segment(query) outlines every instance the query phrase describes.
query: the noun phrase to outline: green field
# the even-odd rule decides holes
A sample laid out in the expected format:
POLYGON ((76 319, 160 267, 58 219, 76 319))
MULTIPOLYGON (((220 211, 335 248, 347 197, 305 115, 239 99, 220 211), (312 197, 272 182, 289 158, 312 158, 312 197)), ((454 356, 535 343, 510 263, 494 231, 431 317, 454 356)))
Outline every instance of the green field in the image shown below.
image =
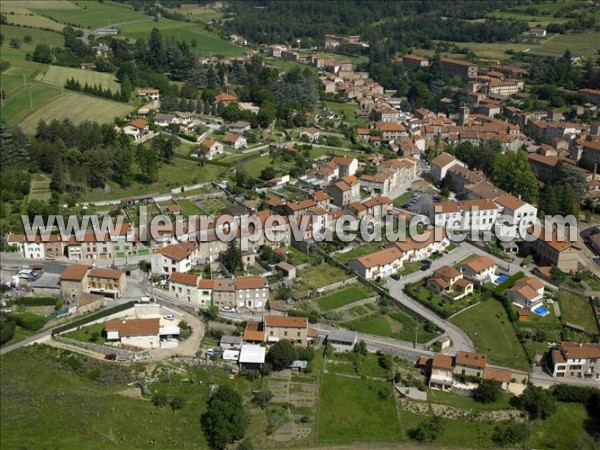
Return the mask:
POLYGON ((576 294, 565 290, 559 290, 559 299, 561 314, 563 321, 572 323, 583 327, 590 333, 594 334, 598 333, 598 328, 593 313, 591 304, 585 296, 576 294))
POLYGON ((105 338, 103 336, 104 327, 104 323, 99 323, 93 325, 82 327, 70 332, 63 335, 64 337, 78 340, 84 342, 93 342, 98 344, 102 344, 105 342, 105 338), (96 340, 91 336, 96 332, 98 336, 96 340))
MULTIPOLYGON (((60 120, 66 118, 70 119, 73 123, 79 123, 85 121, 94 121, 100 123, 109 123, 113 121, 115 117, 121 117, 132 111, 132 106, 125 103, 112 101, 73 92, 69 92, 65 91, 42 107, 34 111, 19 123, 23 131, 27 133, 31 133, 35 132, 36 127, 40 120, 50 121, 54 119, 60 120)), ((28 98, 24 98, 26 103, 28 98)))
MULTIPOLYGON (((56 7, 52 8, 44 2, 40 1, 29 7, 39 14, 50 18, 58 22, 84 28, 93 28, 106 26, 123 22, 138 20, 151 19, 147 15, 129 8, 120 6, 115 3, 89 1, 69 2, 63 2, 68 6, 64 9, 56 7), (71 7, 76 4, 76 8, 71 7)), ((30 2, 23 2, 26 4, 30 2)))
POLYGON ((19 53, 24 60, 25 53, 29 52, 32 53, 36 46, 40 44, 44 44, 53 47, 61 47, 64 43, 64 38, 61 33, 38 29, 4 25, 2 25, 2 33, 5 37, 5 41, 2 45, 2 59, 4 59, 7 55, 6 51, 14 51, 19 53), (13 49, 9 47, 9 43, 12 38, 20 39, 20 49, 13 49), (30 43, 25 43, 23 39, 26 36, 31 36, 32 40, 30 43))
POLYGON ((172 36, 179 40, 189 42, 196 41, 198 50, 201 56, 223 55, 224 56, 240 56, 244 54, 244 49, 206 30, 202 24, 161 19, 159 22, 144 22, 127 25, 119 27, 123 36, 128 37, 134 40, 140 38, 147 38, 153 28, 159 29, 163 37, 167 37, 172 36))
POLYGON ((436 389, 429 389, 427 401, 431 403, 450 405, 455 407, 474 411, 497 410, 503 410, 516 409, 510 405, 510 400, 514 395, 503 392, 501 396, 497 401, 489 403, 482 403, 475 400, 471 397, 464 395, 447 391, 443 391, 436 389))
POLYGON ((417 324, 412 317, 400 311, 394 311, 384 315, 377 314, 344 323, 343 326, 355 331, 385 337, 390 337, 407 341, 414 341, 416 336, 418 343, 424 343, 429 341, 439 334, 436 332, 427 332, 421 325, 417 330, 417 324))
POLYGON ((574 56, 582 55, 586 57, 592 57, 597 51, 597 43, 600 39, 600 32, 586 32, 584 33, 572 33, 557 35, 549 35, 544 38, 531 43, 526 42, 512 43, 470 43, 455 42, 460 47, 467 48, 475 53, 477 56, 502 60, 508 60, 512 57, 505 52, 512 49, 515 52, 525 52, 545 56, 555 56, 562 55, 568 48, 574 56))
POLYGON ((516 336, 515 330, 509 320, 505 310, 500 302, 492 299, 483 302, 467 310, 452 318, 451 322, 463 329, 472 340, 478 352, 486 354, 492 363, 524 370, 528 369, 528 362, 524 351, 516 336))
POLYGON ((391 385, 385 382, 368 380, 352 379, 334 375, 326 374, 322 376, 321 387, 317 438, 320 443, 361 441, 366 442, 396 440, 399 436, 396 417, 396 410, 393 397, 382 399, 378 393, 380 389, 391 390, 391 385))
MULTIPOLYGON (((217 166, 206 164, 202 167, 195 162, 176 157, 171 164, 162 164, 159 169, 158 174, 158 181, 150 184, 143 184, 138 182, 134 182, 129 186, 125 188, 121 188, 117 185, 110 183, 111 190, 108 193, 101 189, 96 189, 86 194, 86 199, 92 202, 97 201, 111 199, 117 199, 125 197, 153 193, 165 193, 178 186, 195 184, 206 181, 212 181, 224 178, 226 175, 223 168, 217 166)), ((134 165, 134 171, 138 169, 134 165)))
POLYGON ((271 156, 268 155, 264 156, 245 160, 239 164, 250 176, 258 178, 260 175, 262 170, 270 166, 275 167, 280 175, 287 174, 294 165, 294 163, 290 161, 276 161, 275 165, 271 160, 271 156))
POLYGON ((186 4, 182 4, 180 8, 167 8, 170 12, 183 15, 187 19, 195 21, 209 22, 216 19, 222 17, 222 13, 211 8, 191 3, 186 4))
MULTIPOLYGON (((157 408, 146 398, 141 397, 138 389, 133 389, 126 384, 132 380, 131 369, 139 370, 141 366, 131 366, 127 369, 118 364, 92 360, 78 356, 73 359, 68 358, 69 353, 41 345, 21 349, 2 357, 0 366, 2 385, 1 431, 0 446, 6 448, 112 449, 117 448, 206 448, 207 444, 199 425, 199 418, 205 409, 210 383, 228 383, 225 370, 184 368, 181 374, 171 374, 169 383, 158 383, 150 386, 151 391, 158 390, 165 392, 168 398, 178 395, 184 398, 185 404, 182 410, 174 412, 168 406, 157 408)), ((245 392, 249 385, 245 380, 235 381, 236 388, 245 392)))
POLYGON ((301 286, 303 286, 297 290, 316 289, 340 281, 350 278, 350 277, 347 273, 335 266, 325 263, 324 263, 306 268, 299 271, 298 276, 302 278, 301 286))
POLYGON ((374 295, 374 293, 360 283, 355 283, 346 288, 324 296, 317 299, 317 302, 321 310, 328 311, 374 295))
POLYGON ((595 444, 590 434, 594 432, 600 433, 600 423, 594 423, 592 419, 589 415, 584 405, 573 403, 557 403, 557 409, 555 413, 547 419, 542 421, 537 421, 528 440, 529 448, 584 449, 597 449, 597 441, 595 444))
POLYGON ((101 85, 104 89, 109 88, 113 93, 120 92, 120 85, 116 80, 114 74, 58 66, 53 65, 48 67, 48 69, 43 76, 40 81, 62 88, 67 80, 73 78, 78 81, 79 81, 82 86, 86 83, 91 86, 94 85, 101 85))

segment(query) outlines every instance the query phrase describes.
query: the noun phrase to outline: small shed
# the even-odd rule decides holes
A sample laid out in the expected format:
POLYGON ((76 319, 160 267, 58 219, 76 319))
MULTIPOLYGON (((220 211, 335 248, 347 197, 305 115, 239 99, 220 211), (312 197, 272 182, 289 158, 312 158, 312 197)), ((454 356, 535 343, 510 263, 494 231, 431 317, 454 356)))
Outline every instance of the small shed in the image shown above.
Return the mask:
POLYGON ((240 367, 244 369, 259 369, 264 364, 266 357, 266 348, 256 344, 244 344, 241 348, 238 362, 240 367))
POLYGON ((233 349, 239 350, 241 348, 242 344, 242 337, 240 336, 225 335, 221 337, 220 344, 220 348, 224 350, 233 349))
POLYGON ((276 265, 277 269, 282 272, 285 279, 287 279, 291 280, 296 278, 296 267, 289 263, 285 262, 281 262, 276 265))

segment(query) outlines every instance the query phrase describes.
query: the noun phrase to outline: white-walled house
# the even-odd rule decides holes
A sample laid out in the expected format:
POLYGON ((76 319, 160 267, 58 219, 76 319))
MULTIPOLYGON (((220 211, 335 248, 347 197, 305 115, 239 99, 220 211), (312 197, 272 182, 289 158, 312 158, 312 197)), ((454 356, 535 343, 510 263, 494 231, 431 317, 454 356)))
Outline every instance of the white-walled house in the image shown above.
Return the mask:
POLYGON ((347 264, 361 276, 367 279, 371 279, 379 277, 383 278, 388 277, 397 272, 402 268, 402 253, 396 247, 391 247, 358 258, 349 260, 347 264))
POLYGON ((456 165, 464 166, 464 164, 449 153, 443 152, 432 160, 430 167, 431 175, 435 182, 439 182, 444 179, 447 173, 448 169, 456 165))
POLYGON ((497 266, 493 259, 484 255, 471 258, 458 266, 460 271, 463 273, 466 278, 472 280, 480 282, 484 282, 495 279, 495 277, 497 266))
POLYGON ((199 277, 188 273, 172 272, 168 279, 168 291, 176 298, 194 305, 200 306, 199 292, 198 287, 199 277))
POLYGON ((208 139, 205 139, 200 143, 200 147, 206 152, 205 155, 207 159, 211 160, 216 156, 224 152, 224 147, 222 143, 208 139))
POLYGON ((503 208, 492 201, 487 199, 479 200, 468 200, 457 202, 450 202, 434 203, 430 205, 429 218, 436 227, 446 227, 447 229, 462 230, 470 230, 483 231, 492 229, 503 208))
POLYGON ((405 240, 399 241, 389 245, 399 249, 403 255, 403 260, 412 262, 416 261, 420 261, 430 257, 434 253, 438 252, 440 253, 446 250, 450 244, 450 242, 444 230, 440 229, 441 230, 428 230, 429 236, 424 240, 416 240, 409 237, 405 240))
POLYGON ((502 236, 515 235, 519 230, 519 226, 521 222, 533 221, 537 216, 537 208, 534 206, 510 194, 502 194, 493 201, 503 208, 501 215, 503 220, 499 221, 500 231, 502 236))
POLYGON ((231 147, 237 150, 241 148, 243 148, 247 146, 247 141, 245 137, 231 133, 228 133, 222 140, 222 142, 231 147))
POLYGON ((508 298, 512 300, 512 302, 520 306, 520 307, 529 309, 534 307, 542 302, 544 297, 544 285, 541 280, 535 277, 525 277, 517 281, 514 286, 507 291, 508 298))
POLYGON ((193 262, 197 257, 197 245, 193 242, 185 242, 181 243, 168 245, 157 250, 152 254, 151 265, 152 274, 163 274, 167 275, 174 272, 187 273, 191 268, 193 262))

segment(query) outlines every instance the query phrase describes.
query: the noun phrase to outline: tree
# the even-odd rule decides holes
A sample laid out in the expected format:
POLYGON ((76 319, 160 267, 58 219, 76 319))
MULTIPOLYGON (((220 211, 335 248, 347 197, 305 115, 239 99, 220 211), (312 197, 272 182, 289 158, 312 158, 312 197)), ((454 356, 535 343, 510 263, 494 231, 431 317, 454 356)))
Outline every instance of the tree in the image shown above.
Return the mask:
POLYGON ((227 250, 222 254, 221 258, 224 265, 227 270, 232 273, 237 269, 243 267, 242 256, 240 247, 236 238, 228 243, 227 250))
POLYGON ((365 356, 368 354, 366 353, 368 353, 366 344, 364 340, 361 340, 356 343, 356 344, 353 351, 358 354, 365 356))
POLYGON ((527 412, 531 420, 540 419, 544 419, 553 414, 556 409, 555 401, 550 391, 537 386, 528 385, 519 398, 518 396, 518 404, 519 408, 527 412))
POLYGON ((253 393, 252 403, 258 406, 262 409, 265 409, 266 406, 273 396, 272 392, 268 390, 260 390, 262 391, 257 391, 253 393))
POLYGON ((479 386, 474 390, 473 394, 473 398, 477 401, 484 403, 491 403, 496 401, 500 398, 501 392, 501 386, 499 382, 491 380, 481 380, 479 386))
POLYGON ((152 395, 151 401, 154 406, 159 407, 163 406, 167 404, 167 398, 165 394, 160 392, 157 392, 152 395))
POLYGON ((147 146, 140 144, 137 148, 137 161, 143 177, 147 183, 155 182, 158 176, 159 156, 154 146, 147 146))
POLYGON ((526 202, 534 203, 538 200, 539 190, 538 181, 529 164, 527 153, 519 150, 516 154, 509 154, 496 158, 496 165, 494 169, 492 178, 499 188, 511 193, 516 196, 521 196, 526 202))
POLYGON ((529 435, 529 429, 527 424, 521 423, 511 420, 511 421, 499 423, 495 428, 491 439, 496 443, 502 446, 513 444, 516 444, 525 440, 529 435))
POLYGON ((0 314, 0 345, 4 344, 12 339, 14 335, 16 326, 14 320, 10 319, 6 314, 0 314))
POLYGON ((32 57, 33 61, 41 63, 48 64, 52 63, 53 59, 52 51, 50 47, 44 44, 38 44, 35 48, 32 57))
POLYGON ((277 173, 276 169, 272 166, 267 166, 261 171, 260 178, 263 180, 267 181, 273 179, 277 174, 277 173))
POLYGON ((201 416, 201 425, 211 448, 216 449, 224 449, 227 445, 244 438, 249 421, 249 418, 245 409, 241 395, 230 386, 225 385, 220 387, 209 401, 207 411, 201 416))
POLYGON ((27 43, 31 43, 32 41, 32 36, 30 35, 25 35, 23 39, 24 42, 27 43))
POLYGON ((265 359, 272 365, 273 370, 278 371, 288 368, 291 363, 298 358, 298 352, 291 342, 287 340, 282 340, 275 343, 269 350, 265 359))
POLYGON ((420 423, 416 428, 409 431, 409 437, 421 443, 426 443, 435 441, 442 430, 442 423, 440 417, 436 416, 431 416, 426 420, 420 423))
POLYGON ((65 170, 62 158, 57 158, 52 174, 50 185, 50 189, 55 192, 60 193, 64 192, 65 186, 65 170))
POLYGON ((182 410, 185 405, 185 400, 180 396, 176 396, 171 399, 169 403, 173 411, 182 410))

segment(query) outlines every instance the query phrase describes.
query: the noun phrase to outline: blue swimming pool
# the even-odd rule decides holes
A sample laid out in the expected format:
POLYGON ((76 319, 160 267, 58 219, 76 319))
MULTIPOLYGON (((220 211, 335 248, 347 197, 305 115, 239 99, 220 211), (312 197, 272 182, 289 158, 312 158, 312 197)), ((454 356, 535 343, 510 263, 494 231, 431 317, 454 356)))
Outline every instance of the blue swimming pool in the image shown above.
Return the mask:
POLYGON ((545 316, 549 314, 549 312, 547 308, 543 306, 539 306, 534 309, 533 308, 533 312, 540 316, 544 317, 545 316))
POLYGON ((498 276, 495 281, 498 285, 499 284, 503 282, 509 278, 509 276, 505 274, 502 274, 498 276))

